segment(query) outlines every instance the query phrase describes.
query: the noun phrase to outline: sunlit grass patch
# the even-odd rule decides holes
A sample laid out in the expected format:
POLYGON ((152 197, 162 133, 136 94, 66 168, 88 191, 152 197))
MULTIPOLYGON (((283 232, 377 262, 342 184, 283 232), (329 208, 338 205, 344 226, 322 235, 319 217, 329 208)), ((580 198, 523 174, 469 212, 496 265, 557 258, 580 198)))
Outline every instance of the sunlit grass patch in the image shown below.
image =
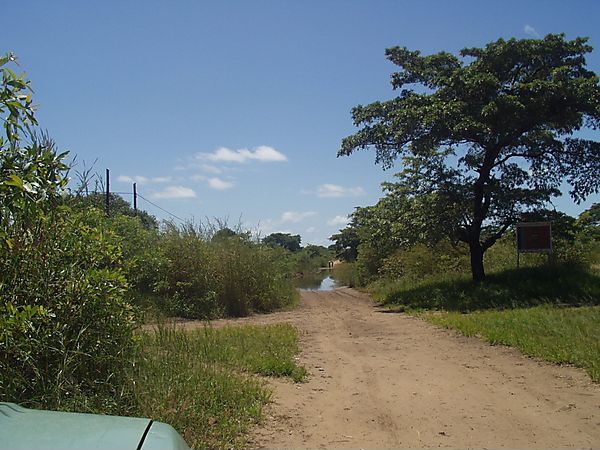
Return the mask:
POLYGON ((251 325, 226 327, 219 329, 206 328, 198 331, 204 344, 198 348, 203 352, 203 358, 236 369, 241 369, 266 376, 289 377, 296 381, 302 381, 306 375, 305 369, 297 364, 294 358, 299 351, 298 342, 298 331, 290 324, 275 324, 266 326, 257 326, 251 325))
POLYGON ((455 312, 431 313, 431 312, 420 314, 428 321, 447 328, 453 328, 468 336, 479 336, 491 343, 509 345, 519 348, 523 353, 557 363, 568 363, 584 368, 594 381, 600 381, 600 306, 572 308, 544 305, 538 307, 507 310, 492 310, 463 314, 455 312))
POLYGON ((297 330, 287 323, 267 326, 239 326, 216 329, 208 327, 187 331, 177 329, 172 326, 159 326, 155 332, 147 332, 142 335, 142 347, 133 375, 135 383, 133 389, 134 415, 148 417, 171 424, 183 435, 189 445, 196 448, 242 448, 244 444, 244 435, 251 425, 260 419, 263 405, 269 401, 270 391, 264 382, 252 376, 252 374, 289 377, 300 381, 306 374, 305 369, 296 364, 294 357, 299 352, 297 330))

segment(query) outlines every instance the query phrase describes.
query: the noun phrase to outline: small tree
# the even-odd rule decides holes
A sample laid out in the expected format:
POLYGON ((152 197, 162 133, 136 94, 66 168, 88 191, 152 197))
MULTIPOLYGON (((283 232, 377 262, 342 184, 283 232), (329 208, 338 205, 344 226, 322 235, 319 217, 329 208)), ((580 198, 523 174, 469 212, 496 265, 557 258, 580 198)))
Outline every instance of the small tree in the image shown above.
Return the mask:
POLYGON ((376 148, 376 162, 389 169, 397 158, 401 158, 405 168, 400 174, 400 187, 409 198, 429 197, 432 207, 419 213, 427 225, 441 222, 436 214, 444 212, 445 229, 454 239, 466 242, 470 248, 472 277, 478 282, 485 278, 483 255, 518 218, 522 211, 541 207, 552 197, 560 194, 559 187, 565 181, 571 185, 571 197, 578 202, 598 190, 600 183, 600 143, 572 135, 585 126, 597 129, 600 124, 600 89, 597 75, 586 68, 585 55, 593 50, 584 37, 569 41, 562 35, 547 35, 544 39, 499 40, 480 48, 465 48, 460 53, 462 59, 445 52, 421 57, 420 52, 398 47, 386 49, 386 57, 402 69, 392 75, 392 87, 400 90, 400 95, 391 100, 353 108, 352 113, 355 125, 363 128, 343 140, 338 156, 349 155, 358 149, 376 148))

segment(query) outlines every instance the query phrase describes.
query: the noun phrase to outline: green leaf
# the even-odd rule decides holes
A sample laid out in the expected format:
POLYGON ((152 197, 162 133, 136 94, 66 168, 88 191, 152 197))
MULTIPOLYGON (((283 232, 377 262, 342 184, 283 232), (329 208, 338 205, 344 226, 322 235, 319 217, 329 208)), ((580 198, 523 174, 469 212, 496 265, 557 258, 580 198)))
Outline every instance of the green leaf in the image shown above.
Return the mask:
POLYGON ((6 181, 5 181, 1 183, 5 185, 19 187, 17 188, 23 189, 23 180, 19 177, 17 175, 11 174, 6 181))

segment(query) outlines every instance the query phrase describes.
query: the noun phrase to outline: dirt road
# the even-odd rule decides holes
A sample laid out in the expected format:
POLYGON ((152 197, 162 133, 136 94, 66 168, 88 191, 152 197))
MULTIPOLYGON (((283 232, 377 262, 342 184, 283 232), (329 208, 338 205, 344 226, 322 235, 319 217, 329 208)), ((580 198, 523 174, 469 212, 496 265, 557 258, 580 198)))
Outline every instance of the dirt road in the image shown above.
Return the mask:
POLYGON ((475 338, 462 337, 453 332, 440 329, 407 315, 387 312, 374 306, 365 295, 346 288, 327 292, 303 292, 300 309, 240 320, 253 323, 291 322, 302 330, 302 349, 301 361, 310 372, 309 382, 300 384, 284 381, 274 381, 274 403, 268 408, 266 421, 251 437, 250 445, 259 448, 413 448, 436 447, 471 448, 600 448, 600 386, 593 384, 585 373, 578 369, 553 365, 522 356, 518 351, 503 347, 493 347, 475 338))

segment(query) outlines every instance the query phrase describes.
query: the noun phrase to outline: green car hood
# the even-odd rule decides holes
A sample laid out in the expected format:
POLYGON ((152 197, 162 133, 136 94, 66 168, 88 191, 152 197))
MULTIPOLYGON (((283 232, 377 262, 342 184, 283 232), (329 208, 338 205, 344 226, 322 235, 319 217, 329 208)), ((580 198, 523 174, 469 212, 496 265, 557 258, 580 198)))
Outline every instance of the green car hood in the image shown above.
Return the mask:
POLYGON ((178 433, 169 425, 153 421, 149 419, 37 410, 24 408, 12 403, 0 403, 0 449, 54 449, 58 450, 77 449, 152 450, 162 449, 169 450, 174 449, 181 450, 189 448, 178 433))

